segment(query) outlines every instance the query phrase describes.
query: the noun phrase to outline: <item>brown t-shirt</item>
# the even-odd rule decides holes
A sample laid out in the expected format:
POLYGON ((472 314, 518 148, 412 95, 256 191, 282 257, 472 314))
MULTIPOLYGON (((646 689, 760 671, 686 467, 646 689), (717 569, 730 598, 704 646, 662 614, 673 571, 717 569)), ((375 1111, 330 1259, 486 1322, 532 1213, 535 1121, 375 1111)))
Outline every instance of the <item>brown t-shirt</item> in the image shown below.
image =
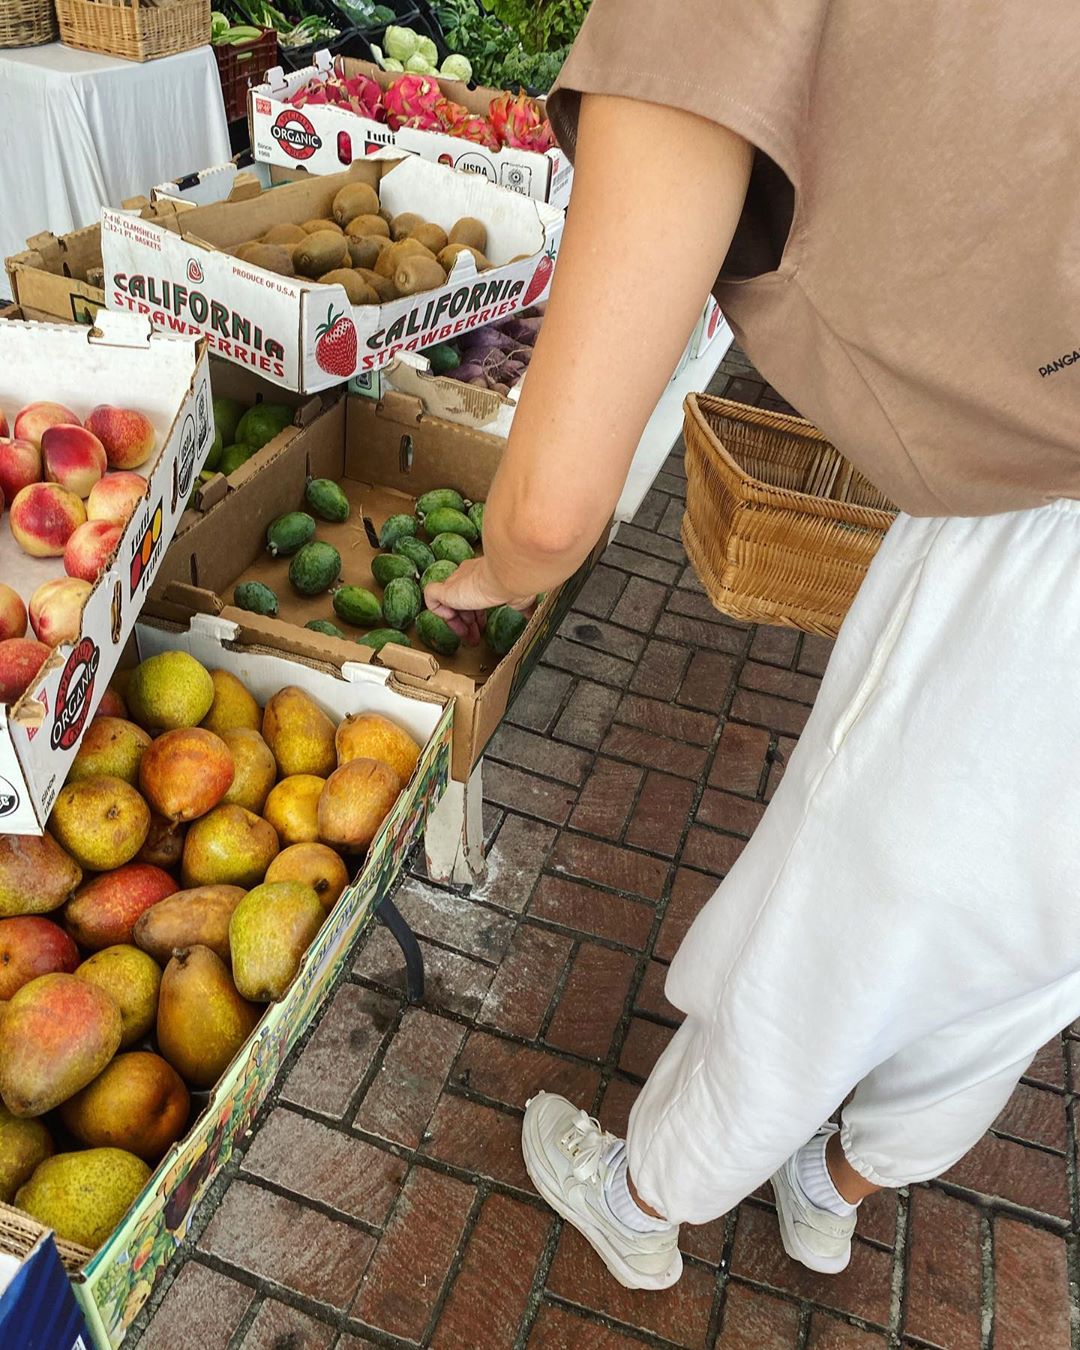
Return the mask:
POLYGON ((995 3, 974 0, 596 0, 550 101, 555 130, 571 155, 579 92, 609 93, 683 108, 737 131, 757 148, 746 208, 715 292, 739 340, 763 374, 903 509, 919 515, 978 515, 1037 506, 1059 497, 1080 498, 1080 33, 1075 0, 995 3))

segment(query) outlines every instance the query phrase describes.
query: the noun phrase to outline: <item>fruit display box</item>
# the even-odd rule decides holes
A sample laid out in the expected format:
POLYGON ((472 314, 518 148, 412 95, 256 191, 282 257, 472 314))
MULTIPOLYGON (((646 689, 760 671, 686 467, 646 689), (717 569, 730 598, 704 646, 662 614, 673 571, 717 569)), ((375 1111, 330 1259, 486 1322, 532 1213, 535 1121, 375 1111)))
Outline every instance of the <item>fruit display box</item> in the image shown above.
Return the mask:
POLYGON ((238 624, 248 640, 269 640, 298 659, 357 659, 393 670, 393 687, 455 700, 452 775, 465 782, 543 648, 557 628, 593 565, 591 557, 571 580, 547 596, 508 655, 500 659, 486 647, 462 647, 454 657, 436 656, 425 649, 387 646, 377 655, 368 647, 304 628, 309 620, 332 617, 329 595, 305 598, 294 593, 287 580, 288 558, 271 558, 266 551, 266 528, 277 516, 303 507, 305 484, 309 475, 339 481, 353 508, 349 520, 337 526, 320 521, 317 535, 340 548, 345 582, 373 588, 371 563, 377 552, 368 533, 392 514, 412 510, 417 495, 450 484, 475 501, 485 497, 505 447, 501 440, 430 417, 417 417, 413 401, 389 399, 381 407, 355 396, 342 401, 312 425, 303 442, 288 444, 242 486, 176 537, 149 601, 150 612, 182 621, 195 612, 220 613, 238 624), (275 619, 240 610, 231 603, 236 584, 255 579, 273 587, 281 607, 275 619))
MULTIPOLYGON (((570 199, 573 171, 569 160, 557 146, 543 153, 508 148, 496 151, 461 137, 404 127, 394 132, 389 126, 330 103, 295 107, 287 101, 312 80, 363 75, 386 87, 398 77, 369 63, 349 58, 332 59, 328 52, 319 52, 314 65, 286 76, 280 68, 268 72, 266 83, 249 91, 248 114, 251 147, 258 161, 289 168, 301 166, 316 174, 331 174, 388 146, 483 178, 492 183, 563 209, 570 199)), ((479 115, 486 115, 492 99, 503 91, 483 88, 473 89, 458 81, 437 79, 445 97, 479 115)))
MULTIPOLYGON (((95 1253, 63 1243, 62 1253, 76 1292, 100 1348, 118 1346, 131 1322, 150 1294, 157 1278, 184 1239, 196 1205, 259 1112, 286 1057, 296 1045, 348 960, 350 949, 397 876, 407 852, 422 832, 428 813, 444 792, 448 775, 453 710, 446 699, 427 689, 402 690, 386 669, 333 656, 328 662, 297 661, 294 653, 279 650, 273 635, 259 634, 255 643, 242 642, 237 626, 224 618, 196 615, 184 629, 140 623, 135 632, 140 657, 182 648, 208 668, 231 671, 262 704, 286 685, 299 686, 328 713, 340 719, 363 710, 383 714, 407 731, 423 748, 413 774, 373 840, 358 871, 314 939, 284 997, 269 1008, 213 1089, 188 1134, 168 1151, 119 1225, 95 1253)), ((0 1249, 23 1257, 43 1235, 41 1226, 15 1208, 0 1205, 0 1249)))
POLYGON ((413 157, 370 159, 341 175, 304 178, 269 190, 251 199, 167 213, 167 204, 159 202, 154 220, 107 209, 103 214, 102 233, 106 303, 110 308, 147 314, 158 328, 205 335, 214 351, 286 388, 310 393, 344 382, 359 371, 378 369, 403 350, 419 350, 528 307, 547 297, 565 217, 562 211, 502 190, 482 180, 413 157), (269 227, 331 217, 333 198, 342 187, 357 181, 377 188, 384 208, 395 214, 414 210, 448 231, 461 217, 475 217, 486 225, 492 268, 480 274, 465 254, 443 286, 380 304, 352 305, 342 287, 285 276, 242 261, 228 251, 262 235, 269 227))
MULTIPOLYGON (((134 395, 156 432, 157 451, 138 471, 148 480, 144 497, 129 520, 109 564, 99 576, 83 606, 79 639, 58 645, 30 686, 13 706, 0 707, 0 833, 40 833, 87 724, 114 669, 182 513, 186 498, 212 443, 213 429, 208 361, 204 343, 152 335, 145 318, 102 313, 95 330, 14 321, 0 324, 0 406, 13 412, 34 401, 56 401, 83 417, 98 403, 129 404, 134 395)), ((0 577, 26 601, 42 583, 65 575, 62 558, 33 558, 21 550, 8 526, 0 522, 0 577)))

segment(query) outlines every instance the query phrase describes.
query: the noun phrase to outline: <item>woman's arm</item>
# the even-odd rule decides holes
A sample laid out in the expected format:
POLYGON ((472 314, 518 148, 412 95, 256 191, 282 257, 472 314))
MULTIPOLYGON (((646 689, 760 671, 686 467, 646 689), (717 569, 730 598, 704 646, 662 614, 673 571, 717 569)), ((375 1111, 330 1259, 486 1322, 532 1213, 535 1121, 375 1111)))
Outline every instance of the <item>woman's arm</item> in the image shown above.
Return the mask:
POLYGON ((427 587, 427 603, 470 640, 477 640, 477 616, 494 603, 521 604, 567 580, 587 556, 614 510, 644 427, 666 385, 725 256, 742 209, 753 151, 743 138, 707 120, 676 109, 612 96, 584 95, 581 104, 573 197, 549 302, 506 451, 486 502, 483 558, 461 566, 447 582, 427 587))

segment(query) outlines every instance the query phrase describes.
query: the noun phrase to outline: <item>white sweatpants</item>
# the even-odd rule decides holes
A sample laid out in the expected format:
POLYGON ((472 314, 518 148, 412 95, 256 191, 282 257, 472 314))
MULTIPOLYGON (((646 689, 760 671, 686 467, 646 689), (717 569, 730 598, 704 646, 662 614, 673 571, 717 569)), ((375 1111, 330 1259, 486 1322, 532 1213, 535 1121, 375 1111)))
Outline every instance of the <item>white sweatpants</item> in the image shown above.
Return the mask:
POLYGON ((889 533, 838 639, 815 707, 774 799, 736 865, 693 924, 668 973, 666 996, 688 1016, 652 1072, 632 1112, 628 1138, 631 1175, 644 1200, 674 1221, 701 1223, 723 1214, 760 1185, 856 1089, 843 1114, 842 1141, 851 1166, 878 1185, 895 1186, 941 1174, 975 1144, 1000 1111, 1036 1050, 1080 1014, 1080 503, 1059 503, 1036 511, 973 519, 899 519, 889 533))

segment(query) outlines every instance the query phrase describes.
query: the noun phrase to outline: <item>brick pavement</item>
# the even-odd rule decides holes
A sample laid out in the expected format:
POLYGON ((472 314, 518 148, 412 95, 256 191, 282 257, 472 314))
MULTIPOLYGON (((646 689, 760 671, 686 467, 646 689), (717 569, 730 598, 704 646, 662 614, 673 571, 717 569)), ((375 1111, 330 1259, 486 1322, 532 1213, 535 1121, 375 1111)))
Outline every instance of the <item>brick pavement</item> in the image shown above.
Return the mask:
MULTIPOLYGON (((679 1021, 663 994, 665 969, 688 926, 759 820, 813 702, 830 644, 786 631, 726 623, 706 602, 677 541, 685 479, 679 455, 672 456, 632 525, 622 529, 489 750, 486 780, 490 875, 470 897, 430 886, 418 867, 398 896, 427 956, 428 997, 421 1009, 405 1005, 400 957, 385 930, 373 929, 276 1091, 257 1132, 200 1209, 191 1238, 131 1337, 140 1350, 336 1350, 429 1345, 441 1350, 626 1350, 643 1346, 738 1350, 1077 1350, 1078 1246, 1076 1143, 1080 1027, 1046 1046, 991 1133, 943 1180, 865 1203, 850 1269, 837 1279, 815 1277, 784 1257, 767 1188, 719 1222, 684 1232, 685 1276, 665 1294, 628 1293, 612 1280, 582 1241, 540 1205, 522 1167, 518 1137, 524 1099, 539 1087, 565 1093, 621 1132, 638 1087, 679 1021)), ((717 386, 749 402, 785 406, 733 352, 717 386)))

